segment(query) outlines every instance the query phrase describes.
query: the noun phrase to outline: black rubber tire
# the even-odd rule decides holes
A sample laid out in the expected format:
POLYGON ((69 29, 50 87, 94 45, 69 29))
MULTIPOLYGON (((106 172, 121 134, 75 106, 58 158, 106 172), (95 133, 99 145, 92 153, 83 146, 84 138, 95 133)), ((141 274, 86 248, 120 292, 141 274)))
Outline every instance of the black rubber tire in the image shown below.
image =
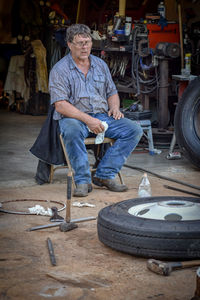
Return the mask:
POLYGON ((98 215, 97 225, 98 239, 104 244, 116 250, 138 256, 146 257, 150 258, 167 259, 175 260, 180 259, 195 259, 200 257, 200 220, 194 221, 170 221, 147 219, 133 216, 128 213, 128 209, 133 206, 144 203, 171 200, 180 200, 196 202, 200 203, 200 198, 184 197, 149 197, 147 198, 138 198, 126 200, 106 207, 101 210, 98 215))
POLYGON ((185 157, 189 159, 194 165, 200 168, 200 76, 192 80, 185 90, 177 106, 175 113, 174 128, 175 126, 175 133, 178 144, 185 157))

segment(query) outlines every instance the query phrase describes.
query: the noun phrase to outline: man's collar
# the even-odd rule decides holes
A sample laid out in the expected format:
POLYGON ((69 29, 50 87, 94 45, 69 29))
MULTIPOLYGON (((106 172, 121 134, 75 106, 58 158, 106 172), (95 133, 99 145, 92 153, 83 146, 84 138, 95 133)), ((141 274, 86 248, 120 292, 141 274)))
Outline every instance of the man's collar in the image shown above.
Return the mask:
MULTIPOLYGON (((70 61, 69 66, 71 70, 76 68, 76 65, 71 55, 71 53, 69 53, 69 63, 70 61)), ((90 62, 90 66, 93 67, 94 67, 94 61, 92 55, 90 54, 89 58, 90 62)))
POLYGON ((69 66, 71 70, 76 68, 75 62, 74 61, 71 55, 71 53, 69 53, 69 66))

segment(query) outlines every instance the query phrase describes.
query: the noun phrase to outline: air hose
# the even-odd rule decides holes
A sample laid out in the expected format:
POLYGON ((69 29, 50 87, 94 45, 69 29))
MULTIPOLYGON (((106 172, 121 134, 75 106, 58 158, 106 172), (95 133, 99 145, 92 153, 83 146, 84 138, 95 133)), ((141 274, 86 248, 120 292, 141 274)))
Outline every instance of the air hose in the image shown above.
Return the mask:
POLYGON ((200 190, 200 186, 198 186, 184 182, 176 179, 172 179, 172 178, 161 175, 145 169, 135 166, 134 167, 126 164, 124 164, 124 168, 125 167, 136 170, 148 173, 156 177, 166 180, 171 181, 175 183, 181 184, 182 185, 187 186, 194 189, 200 190))
MULTIPOLYGON (((133 43, 132 52, 132 62, 131 66, 132 82, 134 87, 137 91, 137 94, 148 94, 154 91, 158 86, 158 80, 157 67, 154 67, 151 63, 151 68, 146 68, 142 66, 146 66, 145 65, 141 57, 137 48, 137 43, 138 43, 137 39, 144 35, 143 31, 143 27, 139 26, 141 27, 136 26, 133 31, 132 38, 133 43), (152 71, 154 71, 154 75, 151 75, 152 71), (144 74, 144 70, 145 72, 146 70, 145 75, 144 74)), ((149 52, 152 57, 153 53, 151 49, 149 52)))

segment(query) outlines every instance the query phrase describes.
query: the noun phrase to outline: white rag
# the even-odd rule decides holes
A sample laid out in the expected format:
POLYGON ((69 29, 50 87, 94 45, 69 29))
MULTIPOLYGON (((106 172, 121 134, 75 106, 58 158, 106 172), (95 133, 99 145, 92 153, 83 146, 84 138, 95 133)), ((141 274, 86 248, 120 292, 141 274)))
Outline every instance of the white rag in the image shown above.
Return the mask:
POLYGON ((30 208, 28 208, 30 213, 33 214, 39 215, 43 215, 52 216, 53 214, 52 215, 52 210, 49 208, 48 207, 46 211, 44 207, 39 205, 35 205, 34 207, 30 208))
MULTIPOLYGON (((108 126, 107 122, 103 121, 102 120, 102 124, 104 127, 104 131, 98 134, 97 135, 95 140, 95 144, 101 144, 103 142, 105 134, 105 132, 108 128, 108 126)), ((89 131, 91 132, 90 128, 89 131)))
POLYGON ((71 205, 78 207, 95 207, 95 205, 93 204, 88 203, 86 202, 87 203, 79 202, 75 202, 71 205))

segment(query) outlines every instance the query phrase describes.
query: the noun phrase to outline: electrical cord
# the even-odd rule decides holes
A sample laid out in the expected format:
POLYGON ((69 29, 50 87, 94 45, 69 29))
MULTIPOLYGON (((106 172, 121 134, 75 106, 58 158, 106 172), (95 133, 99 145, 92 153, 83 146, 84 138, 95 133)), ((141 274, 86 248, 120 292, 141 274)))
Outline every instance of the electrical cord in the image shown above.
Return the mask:
MULTIPOLYGON (((133 85, 137 92, 137 94, 143 93, 144 94, 152 93, 154 90, 158 88, 158 84, 159 78, 158 74, 157 67, 152 65, 146 66, 141 59, 142 59, 138 52, 137 47, 137 37, 145 30, 143 29, 145 28, 136 26, 133 31, 132 36, 133 45, 132 48, 132 60, 131 69, 132 81, 133 85), (152 71, 154 71, 154 75, 151 74, 152 71)), ((151 50, 149 55, 153 56, 153 54, 151 50)))

